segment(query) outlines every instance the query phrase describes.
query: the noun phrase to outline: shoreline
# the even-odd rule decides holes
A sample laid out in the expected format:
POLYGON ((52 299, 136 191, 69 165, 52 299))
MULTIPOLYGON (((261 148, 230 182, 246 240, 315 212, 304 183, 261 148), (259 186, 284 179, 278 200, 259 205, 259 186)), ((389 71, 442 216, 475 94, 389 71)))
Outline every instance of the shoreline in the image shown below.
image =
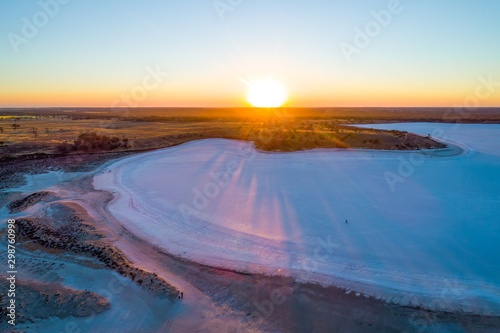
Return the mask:
MULTIPOLYGON (((310 315, 315 316, 328 327, 337 324, 344 331, 361 329, 365 332, 377 332, 383 329, 389 331, 400 332, 406 329, 410 332, 418 328, 452 324, 465 326, 478 321, 482 324, 475 327, 475 332, 489 332, 500 323, 500 317, 449 311, 437 311, 427 310, 420 307, 405 306, 381 300, 335 286, 322 286, 316 283, 300 282, 291 277, 279 276, 270 276, 249 272, 243 272, 206 265, 173 255, 143 239, 120 224, 112 218, 106 219, 108 228, 113 229, 111 238, 120 237, 115 244, 131 261, 147 270, 153 271, 175 285, 182 285, 186 296, 180 306, 185 306, 188 302, 188 308, 199 308, 199 293, 211 295, 208 301, 213 306, 214 299, 233 308, 237 304, 237 320, 242 314, 239 308, 241 300, 235 298, 254 298, 257 294, 261 294, 255 300, 244 302, 250 304, 250 309, 243 308, 254 316, 251 320, 247 319, 242 323, 236 320, 237 328, 257 325, 258 331, 278 329, 291 332, 301 332, 302 328, 293 328, 297 324, 289 312, 297 306, 309 308, 310 315), (357 316, 346 318, 344 311, 346 307, 356 309, 357 316), (321 300, 323 304, 319 315, 314 304, 321 300), (272 294, 280 294, 279 300, 273 300, 272 294), (287 316, 284 321, 280 317, 283 312, 287 316), (268 305, 267 311, 259 305, 268 305), (253 291, 248 292, 251 285, 253 291), (221 291, 222 295, 216 296, 221 291)), ((178 330, 185 326, 186 332, 192 329, 188 323, 194 319, 190 317, 186 318, 180 317, 177 323, 178 330)), ((102 206, 96 207, 97 211, 106 210, 106 203, 102 200, 102 206)), ((236 319, 224 318, 234 325, 236 319)))
MULTIPOLYGON (((172 254, 211 266, 244 273, 251 272, 256 272, 267 275, 277 275, 277 270, 282 269, 280 274, 289 277, 293 276, 297 279, 321 284, 353 289, 375 297, 379 297, 397 304, 406 305, 414 304, 415 298, 420 299, 419 306, 427 308, 427 304, 432 304, 441 298, 440 293, 441 289, 432 290, 427 293, 420 293, 417 289, 428 282, 428 272, 422 270, 414 272, 407 276, 403 273, 392 276, 405 280, 412 287, 412 282, 417 283, 418 287, 403 290, 393 289, 389 284, 385 283, 383 277, 391 277, 391 274, 384 271, 380 271, 377 267, 371 267, 354 265, 355 268, 343 267, 349 264, 342 261, 336 262, 327 271, 321 270, 311 273, 305 271, 297 264, 290 268, 271 263, 241 259, 237 259, 231 260, 229 254, 217 253, 211 257, 207 257, 197 251, 189 251, 188 243, 183 244, 179 244, 173 239, 168 238, 170 243, 167 251, 172 254), (353 270, 359 269, 371 276, 381 276, 378 280, 382 280, 374 285, 371 280, 361 279, 355 274, 351 276, 353 270), (332 271, 335 267, 342 269, 335 275, 332 271), (188 251, 190 254, 183 254, 183 251, 188 251), (385 292, 378 290, 383 288, 385 292)), ((97 186, 102 189, 112 188, 114 193, 116 193, 115 200, 120 199, 121 202, 129 202, 128 206, 133 205, 139 207, 142 213, 136 216, 136 212, 127 211, 127 216, 118 215, 114 218, 122 218, 122 224, 127 226, 132 232, 136 232, 138 236, 146 239, 151 236, 149 229, 141 229, 128 220, 131 219, 141 219, 146 216, 156 221, 160 216, 157 215, 155 210, 150 210, 134 198, 125 187, 122 192, 119 184, 115 184, 113 176, 106 175, 104 183, 97 186), (124 198, 120 198, 123 194, 124 198)), ((475 290, 480 287, 474 282, 469 283, 467 279, 458 281, 464 283, 464 290, 467 290, 469 299, 464 302, 464 308, 460 310, 473 314, 491 314, 489 302, 484 305, 488 312, 481 307, 476 308, 473 301, 476 297, 475 290), (472 303, 472 308, 468 308, 472 303)), ((454 143, 450 154, 436 154, 428 158, 444 159, 445 160, 451 157, 457 158, 465 156, 471 152, 466 148, 454 143)), ((388 151, 381 151, 378 155, 372 156, 364 156, 370 160, 387 159, 386 154, 395 154, 399 155, 410 154, 410 152, 388 151)), ((430 284, 436 285, 445 280, 453 280, 453 276, 444 274, 430 279, 430 284)), ((243 239, 244 231, 240 231, 239 236, 243 242, 248 240, 254 248, 266 242, 260 242, 251 238, 243 239)), ((178 217, 171 216, 167 224, 176 228, 172 229, 177 231, 178 217)), ((148 158, 149 156, 160 156, 162 152, 151 152, 150 155, 132 158, 139 163, 142 158, 148 158)), ((204 142, 191 142, 182 147, 187 149, 197 146, 204 142)), ((121 175, 121 170, 131 161, 129 161, 114 166, 121 175)), ((272 255, 281 256, 287 256, 286 249, 278 251, 272 255)), ((297 152, 292 154, 302 154, 307 155, 312 154, 316 151, 308 151, 306 152, 297 152)), ((348 155, 350 159, 351 157, 348 151, 334 150, 335 152, 341 151, 343 156, 348 155)), ((160 246, 161 240, 155 239, 150 243, 160 246)), ((353 150, 353 157, 357 159, 360 156, 353 150)), ((441 308, 429 307, 430 310, 442 310, 441 308)), ((221 228, 215 232, 223 233, 225 229, 221 228)), ((226 139, 220 139, 213 142, 222 142, 226 139)), ((328 149, 323 152, 330 152, 333 150, 328 149)), ((294 262, 298 262, 298 259, 294 257, 294 262)), ((278 157, 283 155, 270 154, 278 157)), ((359 153, 366 153, 366 151, 356 152, 359 153)), ((167 151, 171 154, 175 151, 167 151)), ((418 151, 412 153, 423 153, 418 151)), ((451 304, 449 306, 455 307, 455 305, 451 304)), ((454 311, 449 308, 445 310, 454 311)), ((497 314, 498 309, 493 313, 497 314)), ((282 154, 285 156, 291 154, 282 154)), ((121 178, 121 176, 117 175, 115 176, 121 178)), ((241 250, 246 253, 245 249, 241 250)), ((202 226, 200 230, 204 230, 202 226)), ((447 142, 452 145, 450 141, 447 142)))
MULTIPOLYGON (((312 283, 301 283, 292 278, 262 275, 212 267, 184 259, 168 253, 127 230, 123 225, 110 219, 110 214, 94 225, 101 230, 108 229, 108 237, 132 262, 146 270, 154 271, 166 280, 183 286, 182 290, 189 290, 186 294, 186 301, 179 305, 184 310, 183 314, 176 314, 172 320, 180 331, 188 331, 205 321, 203 317, 203 305, 215 312, 223 310, 231 314, 221 320, 232 327, 254 329, 258 331, 273 330, 302 331, 304 327, 293 318, 294 309, 299 308, 308 313, 323 327, 336 327, 340 330, 349 331, 377 332, 383 329, 388 332, 415 331, 424 327, 451 327, 460 326, 464 330, 472 324, 474 332, 493 332, 500 324, 500 317, 469 314, 458 312, 429 311, 418 307, 403 306, 382 301, 333 286, 325 287, 312 283), (283 296, 276 298, 271 296, 277 289, 283 296), (262 308, 263 303, 267 306, 267 310, 262 308), (185 314, 193 309, 194 313, 185 314)), ((60 201, 67 202, 74 200, 80 204, 86 201, 100 204, 94 210, 86 206, 90 216, 103 216, 107 203, 106 197, 111 200, 110 195, 100 191, 94 193, 88 192, 93 176, 110 164, 117 162, 120 158, 106 161, 95 169, 77 178, 56 186, 57 190, 68 193, 75 192, 68 198, 59 198, 60 201), (77 194, 89 195, 82 199, 77 194)), ((214 325, 221 325, 219 319, 214 318, 214 325)))

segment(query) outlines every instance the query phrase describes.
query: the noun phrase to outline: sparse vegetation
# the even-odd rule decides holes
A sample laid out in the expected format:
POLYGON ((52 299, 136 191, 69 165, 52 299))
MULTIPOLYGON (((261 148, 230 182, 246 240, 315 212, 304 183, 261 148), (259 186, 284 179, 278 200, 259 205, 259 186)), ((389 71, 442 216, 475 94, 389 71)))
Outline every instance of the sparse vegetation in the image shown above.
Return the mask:
MULTIPOLYGON (((0 157, 60 153, 67 154, 98 153, 116 151, 137 151, 171 146, 192 140, 210 138, 223 138, 255 141, 260 150, 287 151, 326 147, 344 147, 378 149, 412 149, 440 147, 432 138, 410 136, 405 140, 404 132, 371 130, 345 126, 345 124, 370 123, 385 121, 442 121, 443 109, 430 110, 414 109, 397 110, 389 109, 282 109, 270 110, 246 108, 224 109, 156 109, 131 109, 127 115, 107 109, 52 109, 0 110, 0 118, 3 128, 12 128, 13 131, 0 131, 0 140, 6 143, 0 148, 0 157), (93 132, 99 135, 89 134, 93 132)), ((492 120, 500 123, 500 110, 486 109, 473 114, 476 122, 492 120)))
MULTIPOLYGON (((361 148, 384 149, 421 149, 428 146, 430 141, 424 141, 421 137, 412 136, 407 145, 398 145, 406 139, 408 133, 399 131, 387 131, 368 129, 350 126, 345 126, 333 121, 315 120, 287 120, 285 121, 259 122, 248 122, 238 127, 239 135, 234 138, 247 140, 255 142, 257 148, 268 151, 293 151, 318 148, 361 148)), ((434 143, 439 146, 438 142, 434 143)))
POLYGON ((89 132, 85 132, 80 134, 74 142, 73 144, 69 144, 66 142, 61 143, 57 148, 60 153, 79 152, 79 151, 84 152, 111 151, 121 148, 127 149, 131 147, 128 143, 128 138, 125 137, 121 139, 115 136, 114 137, 110 137, 106 135, 101 135, 94 131, 89 132))

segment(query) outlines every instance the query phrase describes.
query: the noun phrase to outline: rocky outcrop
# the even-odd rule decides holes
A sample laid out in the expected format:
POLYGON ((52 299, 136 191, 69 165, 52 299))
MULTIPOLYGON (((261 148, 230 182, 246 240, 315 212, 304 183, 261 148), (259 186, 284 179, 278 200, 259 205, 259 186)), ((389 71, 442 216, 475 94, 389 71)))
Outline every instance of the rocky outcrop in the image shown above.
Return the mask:
POLYGON ((50 227, 42 218, 26 218, 16 220, 18 236, 21 241, 28 241, 39 245, 45 248, 63 250, 72 252, 76 254, 90 256, 96 258, 107 267, 113 269, 121 275, 129 278, 133 281, 145 288, 157 292, 173 297, 178 296, 178 290, 156 274, 154 273, 145 271, 132 265, 122 253, 107 242, 103 235, 100 235, 91 225, 87 224, 75 215, 67 221, 72 221, 57 228, 50 227))
POLYGON ((23 211, 27 208, 41 201, 51 194, 51 192, 43 191, 44 192, 40 192, 34 193, 22 199, 14 201, 7 205, 7 207, 9 210, 10 214, 14 214, 23 211))
MULTIPOLYGON (((100 295, 89 291, 77 290, 63 286, 59 284, 25 280, 16 280, 16 321, 20 323, 33 322, 37 319, 45 319, 51 317, 55 317, 64 318, 69 316, 80 317, 88 317, 105 311, 109 309, 111 305, 107 299, 100 295)), ((5 293, 0 293, 0 318, 4 319, 8 318, 7 315, 9 299, 5 293)), ((0 275, 0 280, 6 281, 6 276, 0 275)))

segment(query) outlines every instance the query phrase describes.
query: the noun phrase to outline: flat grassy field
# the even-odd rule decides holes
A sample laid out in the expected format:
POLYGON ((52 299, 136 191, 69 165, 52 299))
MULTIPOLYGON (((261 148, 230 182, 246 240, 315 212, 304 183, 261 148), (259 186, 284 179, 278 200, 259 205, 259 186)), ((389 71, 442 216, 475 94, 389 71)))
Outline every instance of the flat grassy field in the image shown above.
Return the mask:
POLYGON ((254 141, 258 149, 273 151, 291 151, 316 148, 344 148, 399 149, 404 150, 438 148, 443 146, 430 138, 426 138, 403 132, 362 129, 344 126, 360 123, 399 122, 431 122, 500 123, 500 109, 487 108, 470 111, 451 109, 429 109, 415 108, 411 109, 381 108, 290 108, 268 109, 246 108, 157 108, 117 109, 113 110, 101 108, 62 108, 32 109, 0 109, 0 158, 13 157, 29 154, 62 154, 97 153, 112 151, 138 151, 171 146, 197 139, 222 138, 254 141), (91 141, 81 134, 95 132, 91 141))

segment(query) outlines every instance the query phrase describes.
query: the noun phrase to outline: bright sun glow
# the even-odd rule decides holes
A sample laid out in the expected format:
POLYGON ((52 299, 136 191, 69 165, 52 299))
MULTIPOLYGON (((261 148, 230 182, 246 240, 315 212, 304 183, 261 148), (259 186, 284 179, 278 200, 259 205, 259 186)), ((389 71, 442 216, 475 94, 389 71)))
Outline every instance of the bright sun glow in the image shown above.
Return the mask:
POLYGON ((287 100, 287 94, 286 90, 283 85, 270 78, 257 81, 254 81, 249 84, 249 89, 247 95, 247 100, 252 106, 257 107, 281 107, 287 100))

